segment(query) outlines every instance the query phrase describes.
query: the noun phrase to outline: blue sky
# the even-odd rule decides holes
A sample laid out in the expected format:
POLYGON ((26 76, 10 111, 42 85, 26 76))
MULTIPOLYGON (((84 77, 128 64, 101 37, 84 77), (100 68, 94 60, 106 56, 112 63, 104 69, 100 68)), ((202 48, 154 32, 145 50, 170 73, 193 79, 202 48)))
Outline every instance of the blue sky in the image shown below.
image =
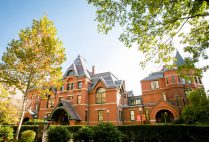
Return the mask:
MULTIPOLYGON (((15 0, 0 0, 0 20, 1 18, 0 27, 0 58, 6 49, 8 43, 13 39, 18 37, 18 32, 23 29, 32 25, 33 19, 39 19, 46 15, 49 19, 53 21, 58 31, 58 36, 63 43, 66 50, 67 59, 63 65, 63 73, 79 54, 85 58, 90 68, 94 64, 96 67, 96 72, 102 72, 111 71, 118 79, 122 79, 126 81, 127 90, 133 90, 137 96, 141 94, 140 80, 147 76, 150 72, 159 70, 161 66, 155 65, 151 65, 142 70, 139 65, 140 59, 143 56, 138 52, 136 47, 129 49, 125 47, 118 39, 119 35, 121 31, 119 28, 116 28, 107 35, 99 34, 97 31, 97 24, 94 20, 96 16, 95 13, 96 9, 92 6, 88 4, 86 0, 15 0)), ((209 88, 206 84, 207 80, 209 80, 208 72, 204 75, 203 82, 207 90, 209 88)))

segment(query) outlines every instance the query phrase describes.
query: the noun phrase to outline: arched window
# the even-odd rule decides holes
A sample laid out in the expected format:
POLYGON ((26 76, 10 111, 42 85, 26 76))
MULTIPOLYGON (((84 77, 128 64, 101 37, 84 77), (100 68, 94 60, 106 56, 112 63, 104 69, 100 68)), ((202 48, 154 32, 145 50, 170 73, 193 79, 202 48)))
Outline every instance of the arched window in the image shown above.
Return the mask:
POLYGON ((72 70, 70 70, 68 71, 66 76, 74 75, 74 71, 72 70))
POLYGON ((105 103, 105 97, 106 99, 105 90, 104 88, 99 88, 98 90, 97 88, 96 95, 96 103, 98 104, 105 103))

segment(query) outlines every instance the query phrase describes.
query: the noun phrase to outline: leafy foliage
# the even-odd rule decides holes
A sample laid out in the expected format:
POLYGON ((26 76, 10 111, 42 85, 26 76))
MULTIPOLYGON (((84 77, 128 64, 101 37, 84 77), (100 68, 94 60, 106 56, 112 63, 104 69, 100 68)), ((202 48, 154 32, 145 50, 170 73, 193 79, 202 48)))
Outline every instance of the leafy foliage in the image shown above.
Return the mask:
POLYGON ((4 142, 9 141, 13 139, 13 128, 9 126, 0 126, 0 142, 4 142))
POLYGON ((17 128, 15 139, 17 140, 22 123, 25 109, 26 105, 27 95, 31 90, 35 90, 38 95, 47 93, 50 86, 56 86, 60 82, 62 75, 61 69, 61 65, 65 59, 64 49, 62 46, 62 42, 58 39, 56 29, 52 21, 48 20, 48 17, 44 17, 39 20, 34 20, 32 26, 22 30, 19 33, 19 39, 13 39, 8 45, 7 49, 4 53, 2 57, 2 61, 0 64, 0 81, 10 87, 13 87, 19 90, 24 95, 21 118, 18 129, 17 128))
POLYGON ((33 142, 35 139, 36 133, 32 130, 27 130, 21 133, 21 142, 33 142))
POLYGON ((193 142, 199 142, 208 141, 209 135, 208 136, 209 127, 207 126, 194 126, 174 125, 143 125, 141 126, 137 125, 135 125, 130 126, 118 126, 118 128, 125 136, 123 139, 124 142, 136 141, 139 142, 143 141, 144 142, 188 142, 186 141, 193 142))
POLYGON ((0 124, 14 124, 16 123, 18 118, 17 119, 18 115, 14 112, 17 112, 17 108, 12 104, 11 105, 11 101, 8 98, 9 94, 3 86, 4 85, 0 84, 0 124))
POLYGON ((117 142, 121 141, 122 137, 122 133, 118 130, 116 126, 115 126, 111 123, 101 123, 97 125, 98 126, 93 127, 93 139, 101 142, 117 142))
POLYGON ((92 140, 93 132, 93 131, 92 127, 88 127, 84 126, 85 127, 82 127, 76 132, 74 136, 74 140, 82 140, 87 141, 92 140))
MULTIPOLYGON (((199 61, 200 58, 204 59, 208 59, 208 55, 206 54, 206 50, 209 46, 208 38, 209 40, 209 24, 208 20, 209 12, 208 13, 209 5, 209 0, 183 0, 179 1, 161 0, 94 0, 88 0, 89 3, 94 5, 97 9, 96 13, 97 15, 96 19, 98 22, 98 32, 108 33, 117 23, 122 27, 123 31, 119 38, 128 48, 134 45, 132 44, 137 44, 140 51, 144 54, 146 58, 140 63, 144 67, 148 61, 153 61, 156 63, 164 62, 168 62, 173 59, 172 53, 175 49, 174 44, 174 40, 176 37, 180 37, 181 43, 184 47, 184 51, 189 53, 190 55, 187 59, 188 64, 193 64, 199 61)), ((203 69, 207 69, 208 65, 201 68, 203 69)))
POLYGON ((59 126, 55 127, 50 127, 49 131, 48 132, 48 141, 51 142, 59 142, 57 141, 62 142, 68 142, 69 140, 72 136, 68 129, 66 128, 68 127, 62 126, 59 126))
POLYGON ((188 97, 189 103, 190 103, 189 105, 184 107, 182 113, 182 118, 188 123, 209 123, 209 100, 206 95, 204 91, 205 90, 198 89, 191 91, 188 97))

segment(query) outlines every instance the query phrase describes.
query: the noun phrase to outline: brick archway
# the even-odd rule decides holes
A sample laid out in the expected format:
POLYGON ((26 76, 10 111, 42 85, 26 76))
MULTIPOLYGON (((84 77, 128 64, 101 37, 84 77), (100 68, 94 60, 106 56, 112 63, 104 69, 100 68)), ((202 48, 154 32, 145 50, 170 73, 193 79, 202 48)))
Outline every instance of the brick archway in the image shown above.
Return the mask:
POLYGON ((163 123, 170 122, 174 121, 174 117, 172 113, 168 110, 164 110, 166 109, 158 111, 155 117, 156 121, 156 123, 163 123))
POLYGON ((178 108, 172 105, 167 102, 162 100, 162 102, 161 100, 158 104, 151 108, 150 113, 150 122, 152 123, 156 123, 156 117, 157 113, 163 110, 165 110, 169 113, 170 117, 172 113, 173 117, 172 115, 173 119, 173 120, 177 120, 179 117, 179 112, 178 108))

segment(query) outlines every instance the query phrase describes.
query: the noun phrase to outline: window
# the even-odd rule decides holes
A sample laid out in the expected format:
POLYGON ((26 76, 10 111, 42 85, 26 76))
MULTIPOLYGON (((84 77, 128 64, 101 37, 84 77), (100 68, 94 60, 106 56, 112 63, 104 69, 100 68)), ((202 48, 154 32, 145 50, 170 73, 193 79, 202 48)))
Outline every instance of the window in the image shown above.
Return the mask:
POLYGON ((162 93, 163 98, 166 102, 167 98, 165 93, 162 93))
POLYGON ((104 88, 100 88, 97 90, 96 99, 96 103, 99 104, 105 103, 105 97, 106 99, 105 93, 105 89, 104 88))
POLYGON ((135 120, 135 117, 134 110, 131 110, 130 113, 130 120, 133 121, 135 120))
POLYGON ((129 100, 129 105, 134 105, 134 100, 130 99, 132 100, 129 100))
POLYGON ((39 104, 37 102, 35 106, 35 111, 38 111, 39 104))
POLYGON ((77 104, 81 104, 81 95, 78 95, 77 98, 77 104))
POLYGON ((68 100, 72 100, 73 99, 73 95, 68 95, 66 99, 68 100))
POLYGON ((74 83, 71 83, 70 88, 70 90, 74 90, 74 83))
POLYGON ((141 104, 141 100, 140 99, 136 99, 135 101, 135 105, 141 104))
POLYGON ((175 79, 173 75, 172 76, 172 83, 175 83, 175 79))
POLYGON ((67 76, 74 75, 74 71, 73 70, 69 70, 67 73, 67 76))
POLYGON ((182 83, 185 84, 186 84, 186 81, 183 77, 182 79, 182 83))
POLYGON ((152 81, 151 84, 151 88, 154 89, 155 89, 159 88, 159 84, 158 81, 152 81))
POLYGON ((68 83, 67 86, 67 90, 74 90, 74 83, 68 83))
POLYGON ((59 101, 63 100, 63 97, 59 97, 59 101))
POLYGON ((119 110, 119 121, 123 121, 123 114, 121 110, 119 110))
POLYGON ((200 76, 199 78, 198 76, 199 84, 203 84, 202 83, 200 76))
POLYGON ((87 121, 88 117, 87 118, 88 114, 88 110, 85 110, 85 121, 87 121))
POLYGON ((166 79, 166 84, 168 85, 169 84, 168 77, 164 78, 166 79))
POLYGON ((103 111, 102 110, 98 110, 98 121, 103 121, 103 111))
POLYGON ((64 91, 64 86, 63 84, 60 88, 60 91, 64 91))
POLYGON ((145 108, 145 114, 146 120, 150 120, 149 111, 149 109, 147 108, 145 108))
POLYGON ((78 83, 78 89, 81 89, 82 87, 82 82, 80 80, 78 83))
POLYGON ((194 77, 196 85, 197 83, 198 85, 198 78, 196 77, 194 77))
POLYGON ((49 94, 47 101, 47 108, 55 107, 54 106, 55 99, 53 97, 52 99, 50 95, 49 94))

